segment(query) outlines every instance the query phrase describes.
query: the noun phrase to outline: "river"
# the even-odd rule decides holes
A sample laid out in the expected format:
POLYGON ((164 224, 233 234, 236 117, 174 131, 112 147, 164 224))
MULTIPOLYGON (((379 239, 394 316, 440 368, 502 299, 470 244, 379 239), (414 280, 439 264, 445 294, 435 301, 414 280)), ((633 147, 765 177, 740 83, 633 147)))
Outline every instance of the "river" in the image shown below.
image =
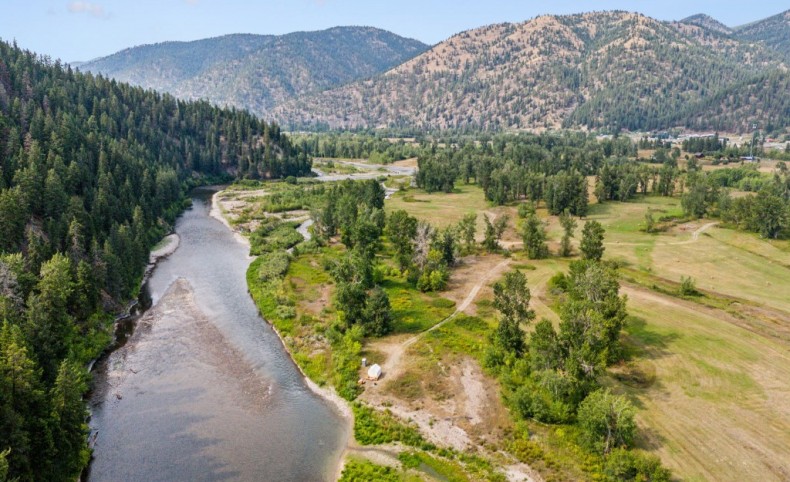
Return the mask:
POLYGON ((247 291, 245 274, 249 264, 248 247, 238 242, 224 224, 209 216, 212 190, 195 190, 192 207, 178 219, 175 229, 181 240, 178 249, 156 266, 145 288, 153 306, 141 316, 127 342, 97 363, 91 400, 91 429, 95 435, 94 458, 87 478, 92 482, 111 481, 238 480, 285 481, 316 481, 332 479, 348 438, 348 424, 331 404, 310 390, 275 333, 260 316, 247 291))

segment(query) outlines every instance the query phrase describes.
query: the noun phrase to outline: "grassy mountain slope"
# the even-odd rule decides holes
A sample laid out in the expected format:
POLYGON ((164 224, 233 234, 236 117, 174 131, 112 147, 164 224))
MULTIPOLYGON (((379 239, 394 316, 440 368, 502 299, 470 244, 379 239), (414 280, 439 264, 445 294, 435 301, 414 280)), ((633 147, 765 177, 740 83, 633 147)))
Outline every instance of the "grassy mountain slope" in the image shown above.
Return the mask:
MULTIPOLYGON (((273 110, 272 117, 292 127, 318 125, 337 127, 413 126, 431 128, 485 128, 603 127, 637 129, 663 128, 685 122, 680 113, 696 112, 694 106, 709 108, 708 99, 725 90, 771 72, 786 69, 779 55, 764 46, 748 44, 694 24, 670 24, 628 12, 598 12, 566 16, 543 16, 523 23, 493 25, 460 33, 385 74, 285 104, 273 110)), ((767 103, 760 111, 766 115, 775 114, 773 105, 767 103)))
POLYGON ((367 27, 338 27, 318 32, 298 32, 280 36, 241 34, 188 42, 169 42, 131 48, 103 58, 79 64, 79 70, 99 73, 126 82, 170 93, 182 99, 206 99, 216 104, 246 108, 258 115, 288 99, 337 86, 382 72, 424 51, 428 47, 418 41, 404 38, 383 30, 367 27))

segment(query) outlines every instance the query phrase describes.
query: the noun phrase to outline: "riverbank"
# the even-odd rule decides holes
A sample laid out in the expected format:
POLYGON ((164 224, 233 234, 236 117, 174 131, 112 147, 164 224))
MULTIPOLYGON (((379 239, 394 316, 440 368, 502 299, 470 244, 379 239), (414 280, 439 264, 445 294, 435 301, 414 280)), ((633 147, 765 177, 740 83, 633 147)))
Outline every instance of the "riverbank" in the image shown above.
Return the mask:
MULTIPOLYGON (((335 470, 335 481, 339 478, 344 466, 347 454, 355 445, 353 441, 353 432, 354 418, 350 403, 341 397, 337 393, 332 387, 322 387, 309 378, 302 368, 296 361, 280 331, 271 322, 266 321, 276 334, 285 351, 289 354, 294 365, 300 372, 307 387, 315 394, 331 404, 345 422, 345 429, 349 435, 345 448, 335 470)), ((249 248, 250 240, 234 228, 226 217, 222 204, 222 195, 224 191, 217 191, 212 197, 211 203, 210 216, 223 223, 233 234, 235 239, 249 248)), ((309 219, 301 224, 297 230, 306 240, 310 239, 309 228, 313 221, 309 219)), ((264 314, 259 311, 260 316, 265 320, 264 314)))
POLYGON ((224 224, 233 235, 238 242, 249 247, 250 243, 248 239, 236 230, 225 216, 220 196, 225 190, 219 190, 212 195, 211 201, 210 216, 224 224))
POLYGON ((90 404, 94 415, 90 423, 96 442, 89 481, 120 480, 253 480, 258 479, 291 481, 332 479, 350 433, 347 420, 330 400, 311 389, 281 344, 283 340, 263 322, 246 289, 245 275, 250 263, 249 250, 226 226, 210 215, 214 190, 193 191, 193 204, 176 222, 175 235, 157 245, 154 253, 157 263, 144 288, 151 305, 129 331, 129 340, 97 364, 90 404))
MULTIPOLYGON (((353 413, 348 419, 356 433, 348 439, 345 452, 335 476, 355 477, 366 473, 365 462, 388 467, 396 473, 441 480, 452 477, 462 480, 541 480, 514 464, 515 460, 500 454, 496 445, 510 425, 503 412, 496 384, 481 372, 476 360, 469 359, 469 353, 447 356, 445 348, 435 347, 442 360, 430 360, 412 350, 393 366, 383 346, 403 342, 406 335, 420 332, 433 326, 443 328, 442 320, 452 320, 454 309, 464 310, 482 289, 477 281, 457 286, 459 300, 446 299, 435 293, 422 293, 406 284, 402 276, 390 273, 383 282, 393 305, 398 328, 395 334, 385 338, 336 340, 329 331, 334 317, 331 281, 325 267, 343 253, 343 248, 334 242, 325 247, 308 244, 295 250, 299 255, 289 257, 278 251, 265 250, 247 271, 248 289, 262 314, 277 332, 281 342, 304 376, 310 387, 353 413), (430 390, 422 396, 401 398, 404 379, 397 374, 404 368, 421 373, 430 390), (358 363, 362 357, 386 367, 382 381, 357 384, 357 380, 366 376, 358 363), (359 402, 350 404, 327 385, 339 387, 359 402), (415 466, 415 457, 423 461, 415 466)), ((221 204, 222 194, 216 195, 214 213, 225 213, 237 229, 246 232, 257 219, 270 216, 265 210, 273 194, 282 192, 282 186, 273 186, 271 193, 262 184, 229 190, 225 210, 221 204)), ((480 345, 485 338, 476 333, 473 339, 457 338, 464 344, 480 345)), ((475 273, 490 266, 477 263, 468 271, 475 280, 475 273)), ((252 245, 274 246, 265 235, 252 245)), ((294 220, 293 211, 278 212, 276 216, 294 220)), ((302 235, 307 223, 302 223, 298 230, 302 235)), ((410 387, 416 382, 405 381, 410 387)), ((440 332, 428 330, 431 335, 440 332)))

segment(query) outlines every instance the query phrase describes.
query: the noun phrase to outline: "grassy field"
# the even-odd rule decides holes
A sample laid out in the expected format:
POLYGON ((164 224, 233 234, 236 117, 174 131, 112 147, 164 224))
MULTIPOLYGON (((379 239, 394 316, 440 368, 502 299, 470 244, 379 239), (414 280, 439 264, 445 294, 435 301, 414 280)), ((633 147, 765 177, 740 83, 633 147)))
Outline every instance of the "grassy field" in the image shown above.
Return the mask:
MULTIPOLYGON (((589 217, 602 223, 606 229, 606 258, 625 261, 631 269, 644 274, 645 286, 625 286, 631 318, 627 338, 640 356, 623 368, 626 376, 610 383, 632 396, 640 404, 639 421, 644 430, 640 446, 656 453, 680 477, 691 480, 788 480, 790 474, 790 344, 785 335, 790 326, 790 243, 765 241, 753 234, 716 227, 709 228, 694 240, 692 233, 709 220, 680 224, 656 235, 642 232, 646 210, 652 208, 655 218, 681 215, 679 198, 646 197, 633 202, 592 205, 589 217), (667 281, 669 287, 683 276, 693 277, 697 287, 710 293, 696 302, 651 290, 651 280, 667 281), (717 303, 728 309, 715 309, 717 303)), ((549 226, 553 237, 559 238, 559 229, 554 220, 549 226)), ((545 261, 532 262, 537 268, 533 276, 541 274, 545 261)))
MULTIPOLYGON (((601 222, 606 230, 606 259, 615 259, 624 264, 623 274, 636 282, 624 286, 631 315, 626 340, 635 356, 631 361, 615 369, 606 383, 627 394, 640 406, 638 418, 642 431, 638 446, 659 455, 678 477, 691 480, 790 480, 790 361, 790 242, 762 240, 756 235, 713 226, 694 236, 694 232, 713 220, 683 221, 680 199, 649 196, 626 203, 591 204, 588 218, 601 222), (683 299, 674 292, 682 276, 690 276, 707 296, 683 299), (665 230, 654 235, 642 232, 648 208, 665 230)), ((402 209, 435 223, 454 223, 470 210, 492 211, 477 188, 462 185, 451 195, 409 192, 395 196, 387 209, 402 209)), ((412 354, 425 357, 464 352, 478 357, 480 339, 452 322, 424 339, 412 354)), ((553 273, 566 268, 567 261, 556 259, 529 261, 514 252, 513 265, 526 264, 532 269, 525 270, 533 295, 532 305, 539 315, 557 320, 546 297, 546 283, 553 273)), ((420 365, 416 365, 410 379, 404 374, 402 390, 415 390, 423 396, 430 394, 421 377, 420 365)), ((562 231, 556 219, 539 210, 547 225, 550 247, 556 249, 562 231)), ((485 319, 490 309, 485 289, 478 304, 478 319, 485 319)), ((581 235, 582 219, 576 233, 576 246, 581 235)), ((546 432, 545 443, 550 443, 555 434, 546 432)))
MULTIPOLYGON (((449 194, 441 193, 428 193, 419 189, 412 189, 395 193, 387 202, 385 208, 387 212, 403 210, 420 219, 425 220, 437 227, 442 228, 456 223, 469 213, 480 213, 490 209, 485 198, 482 189, 475 185, 458 184, 454 192, 449 194)), ((478 219, 479 223, 478 231, 482 226, 482 219, 478 219)))
POLYGON ((787 345, 746 330, 730 322, 728 314, 639 289, 627 290, 631 318, 627 336, 642 356, 632 369, 640 373, 639 379, 648 381, 636 384, 616 383, 619 387, 637 400, 641 409, 637 417, 645 429, 640 445, 659 454, 664 462, 686 480, 787 480, 790 473, 790 368, 790 352, 787 345))

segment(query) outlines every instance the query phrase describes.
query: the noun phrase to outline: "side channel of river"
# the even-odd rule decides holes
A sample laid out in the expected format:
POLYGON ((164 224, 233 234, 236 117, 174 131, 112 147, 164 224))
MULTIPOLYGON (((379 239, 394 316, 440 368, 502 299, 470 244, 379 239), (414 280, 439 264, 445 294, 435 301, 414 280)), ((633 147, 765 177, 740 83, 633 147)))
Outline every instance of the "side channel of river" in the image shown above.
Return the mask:
POLYGON ((180 217, 175 227, 181 243, 174 253, 158 263, 146 286, 153 306, 143 314, 127 342, 97 363, 91 400, 92 412, 91 428, 96 435, 93 460, 88 477, 90 481, 258 480, 265 481, 316 481, 332 479, 349 436, 347 424, 332 405, 312 392, 269 325, 260 317, 246 287, 247 247, 239 243, 225 225, 210 216, 211 190, 205 189, 193 192, 193 206, 180 217))

